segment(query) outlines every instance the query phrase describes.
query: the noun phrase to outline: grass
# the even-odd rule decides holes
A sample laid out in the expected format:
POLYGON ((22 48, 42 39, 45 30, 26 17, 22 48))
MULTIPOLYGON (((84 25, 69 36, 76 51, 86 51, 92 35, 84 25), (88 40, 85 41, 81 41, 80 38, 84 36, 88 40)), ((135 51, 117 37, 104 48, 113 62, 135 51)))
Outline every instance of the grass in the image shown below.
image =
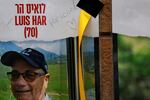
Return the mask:
POLYGON ((85 85, 85 90, 92 89, 90 88, 95 88, 95 77, 94 79, 95 75, 94 77, 95 74, 93 73, 89 73, 91 72, 86 71, 84 77, 85 75, 84 79, 86 84, 85 85))
POLYGON ((11 96, 11 100, 15 100, 11 93, 10 86, 10 82, 7 77, 6 74, 6 72, 10 71, 10 68, 8 67, 6 67, 0 64, 0 71, 1 69, 0 78, 0 100, 9 100, 11 96))

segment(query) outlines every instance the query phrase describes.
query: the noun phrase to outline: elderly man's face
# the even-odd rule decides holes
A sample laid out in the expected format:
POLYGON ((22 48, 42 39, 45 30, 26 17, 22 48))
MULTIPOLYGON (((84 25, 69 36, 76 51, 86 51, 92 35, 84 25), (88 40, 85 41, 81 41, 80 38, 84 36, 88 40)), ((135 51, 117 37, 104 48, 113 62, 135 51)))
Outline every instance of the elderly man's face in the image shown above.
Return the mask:
MULTIPOLYGON (((28 81, 25 79, 24 78, 21 74, 19 77, 20 78, 14 79, 16 80, 11 80, 11 88, 13 93, 17 100, 42 100, 45 95, 45 91, 47 87, 48 81, 48 76, 44 75, 36 77, 36 79, 32 81, 28 81)), ((27 71, 31 71, 32 73, 32 71, 38 73, 43 73, 45 72, 41 69, 38 69, 34 68, 26 62, 23 60, 17 60, 17 62, 12 66, 12 70, 17 71, 20 73, 23 73, 27 71)))

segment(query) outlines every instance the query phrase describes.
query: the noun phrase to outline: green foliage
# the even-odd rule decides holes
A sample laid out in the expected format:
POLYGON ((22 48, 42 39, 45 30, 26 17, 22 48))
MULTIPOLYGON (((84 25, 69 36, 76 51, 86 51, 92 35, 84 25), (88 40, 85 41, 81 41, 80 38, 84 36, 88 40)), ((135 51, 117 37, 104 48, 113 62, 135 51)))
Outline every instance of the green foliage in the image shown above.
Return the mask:
POLYGON ((96 75, 94 73, 86 72, 85 71, 84 78, 85 82, 84 80, 85 84, 85 89, 88 90, 92 88, 95 88, 95 79, 94 75, 96 75))
POLYGON ((119 73, 120 91, 120 96, 121 100, 150 100, 150 95, 149 97, 150 89, 150 51, 150 40, 149 38, 137 37, 129 37, 121 36, 121 34, 118 38, 118 47, 119 65, 119 73))
POLYGON ((53 97, 54 97, 54 100, 69 100, 68 91, 68 85, 67 72, 67 68, 66 66, 68 65, 64 64, 49 64, 49 68, 50 78, 47 91, 48 91, 48 94, 53 97))

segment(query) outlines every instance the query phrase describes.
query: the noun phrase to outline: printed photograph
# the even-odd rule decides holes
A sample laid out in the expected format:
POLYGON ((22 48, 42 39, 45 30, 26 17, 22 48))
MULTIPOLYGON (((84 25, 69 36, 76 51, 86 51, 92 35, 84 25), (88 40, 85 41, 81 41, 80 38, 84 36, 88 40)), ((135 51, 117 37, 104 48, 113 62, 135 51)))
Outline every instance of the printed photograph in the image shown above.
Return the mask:
POLYGON ((1 59, 0 66, 1 71, 0 76, 0 100, 15 100, 15 98, 36 98, 36 97, 40 98, 36 95, 40 95, 39 92, 43 93, 41 98, 49 98, 49 100, 69 100, 68 83, 66 53, 66 41, 67 40, 63 39, 62 40, 50 41, 11 41, 3 42, 5 41, 0 41, 0 55, 1 59))

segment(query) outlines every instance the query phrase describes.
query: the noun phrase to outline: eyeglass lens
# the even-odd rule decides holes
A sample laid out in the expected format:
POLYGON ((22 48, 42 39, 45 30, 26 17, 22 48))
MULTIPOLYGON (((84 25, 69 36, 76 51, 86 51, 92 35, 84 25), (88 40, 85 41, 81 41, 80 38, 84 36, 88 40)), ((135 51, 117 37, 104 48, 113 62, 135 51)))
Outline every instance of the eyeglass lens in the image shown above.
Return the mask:
POLYGON ((8 77, 12 80, 10 81, 16 81, 20 76, 21 74, 25 80, 29 82, 35 81, 34 80, 38 77, 44 75, 44 73, 39 73, 28 70, 23 73, 21 73, 16 70, 12 70, 12 72, 7 72, 8 77))

